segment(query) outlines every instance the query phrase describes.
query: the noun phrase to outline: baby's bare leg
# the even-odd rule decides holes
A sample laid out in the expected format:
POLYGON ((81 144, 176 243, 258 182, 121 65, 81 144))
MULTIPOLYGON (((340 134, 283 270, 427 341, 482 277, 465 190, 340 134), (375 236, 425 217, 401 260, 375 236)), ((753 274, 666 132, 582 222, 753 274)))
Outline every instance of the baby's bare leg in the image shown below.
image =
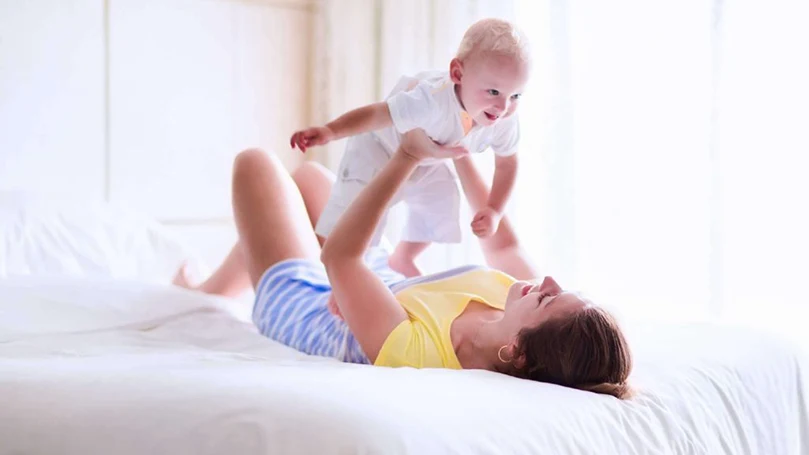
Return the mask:
POLYGON ((414 242, 400 241, 389 259, 389 264, 392 269, 408 277, 421 276, 422 272, 415 263, 416 258, 431 244, 426 242, 414 242))

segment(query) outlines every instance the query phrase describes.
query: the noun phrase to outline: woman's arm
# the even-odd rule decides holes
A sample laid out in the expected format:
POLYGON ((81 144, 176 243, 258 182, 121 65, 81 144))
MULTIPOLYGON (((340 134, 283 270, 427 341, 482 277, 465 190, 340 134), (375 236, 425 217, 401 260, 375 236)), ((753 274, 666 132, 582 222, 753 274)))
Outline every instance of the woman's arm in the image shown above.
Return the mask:
MULTIPOLYGON (((508 218, 504 216, 500 223, 497 231, 492 236, 479 239, 487 264, 518 279, 529 280, 540 277, 522 248, 508 218)), ((455 167, 458 174, 462 188, 472 211, 476 212, 487 206, 490 196, 489 188, 477 170, 471 158, 467 157, 455 160, 455 167)))
POLYGON ((373 363, 388 336, 399 324, 407 319, 406 313, 385 284, 364 262, 364 254, 379 222, 391 199, 419 162, 399 150, 351 204, 338 221, 322 248, 321 258, 332 286, 332 292, 343 317, 368 358, 373 363))
MULTIPOLYGON (((394 328, 407 319, 406 313, 385 284, 364 262, 364 255, 376 228, 391 199, 425 155, 423 150, 430 149, 435 152, 435 146, 422 130, 415 130, 406 134, 402 146, 352 203, 340 218, 323 246, 321 257, 333 289, 333 294, 344 319, 367 356, 373 363, 385 341, 394 328)), ((459 155, 450 151, 446 156, 459 155)))

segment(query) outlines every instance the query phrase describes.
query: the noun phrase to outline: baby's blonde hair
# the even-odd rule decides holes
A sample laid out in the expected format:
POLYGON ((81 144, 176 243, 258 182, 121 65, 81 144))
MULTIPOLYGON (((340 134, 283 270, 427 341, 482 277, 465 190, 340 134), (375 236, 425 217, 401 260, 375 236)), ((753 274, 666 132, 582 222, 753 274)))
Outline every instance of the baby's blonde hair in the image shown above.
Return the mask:
POLYGON ((459 60, 463 61, 473 54, 492 54, 513 57, 525 61, 529 61, 528 41, 524 33, 511 23, 502 19, 492 18, 486 18, 478 21, 468 28, 461 42, 456 56, 459 60))

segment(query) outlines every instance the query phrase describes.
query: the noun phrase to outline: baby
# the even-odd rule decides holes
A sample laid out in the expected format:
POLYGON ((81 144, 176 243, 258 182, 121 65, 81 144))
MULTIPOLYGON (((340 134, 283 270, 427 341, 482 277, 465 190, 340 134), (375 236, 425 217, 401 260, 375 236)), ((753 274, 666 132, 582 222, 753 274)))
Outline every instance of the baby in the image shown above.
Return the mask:
MULTIPOLYGON (((465 33, 456 56, 450 63, 449 71, 426 72, 401 79, 386 100, 350 111, 324 126, 314 127, 295 132, 291 138, 291 146, 305 152, 307 148, 350 136, 331 196, 314 230, 320 237, 327 237, 346 208, 390 158, 399 146, 402 133, 421 128, 435 143, 447 146, 462 146, 471 153, 480 153, 491 147, 495 154, 495 172, 488 205, 475 215, 471 224, 473 232, 480 237, 490 236, 497 230, 507 201, 514 185, 517 169, 516 151, 519 138, 519 124, 515 113, 530 71, 530 65, 526 39, 511 23, 498 19, 484 19, 472 25, 465 33)), ((455 173, 448 160, 435 158, 422 163, 398 193, 390 206, 404 200, 408 210, 407 222, 400 241, 389 259, 391 268, 409 277, 421 275, 415 260, 432 242, 455 243, 460 241, 460 194, 455 173)), ((379 243, 385 226, 386 214, 375 233, 372 246, 379 243)))

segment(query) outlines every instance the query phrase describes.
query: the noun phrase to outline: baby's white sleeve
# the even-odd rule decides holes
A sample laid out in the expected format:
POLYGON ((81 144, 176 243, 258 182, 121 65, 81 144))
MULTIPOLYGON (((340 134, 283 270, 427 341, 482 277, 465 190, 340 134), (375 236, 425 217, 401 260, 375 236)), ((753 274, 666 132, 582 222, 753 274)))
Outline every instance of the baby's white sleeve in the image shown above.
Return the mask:
POLYGON ((390 97, 387 101, 393 124, 395 128, 399 133, 403 134, 413 129, 421 128, 426 130, 435 120, 439 111, 438 103, 433 94, 433 87, 428 84, 421 82, 411 89, 397 93, 390 97))
POLYGON ((511 156, 517 152, 520 135, 519 121, 516 114, 515 114, 502 121, 496 126, 491 146, 495 154, 499 156, 511 156))

